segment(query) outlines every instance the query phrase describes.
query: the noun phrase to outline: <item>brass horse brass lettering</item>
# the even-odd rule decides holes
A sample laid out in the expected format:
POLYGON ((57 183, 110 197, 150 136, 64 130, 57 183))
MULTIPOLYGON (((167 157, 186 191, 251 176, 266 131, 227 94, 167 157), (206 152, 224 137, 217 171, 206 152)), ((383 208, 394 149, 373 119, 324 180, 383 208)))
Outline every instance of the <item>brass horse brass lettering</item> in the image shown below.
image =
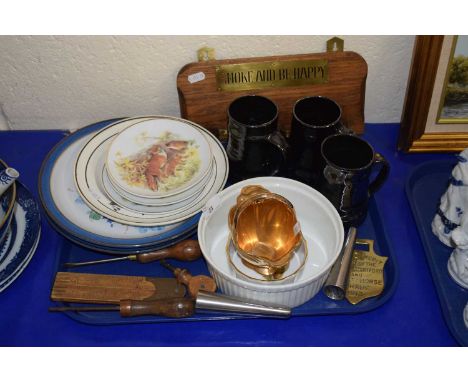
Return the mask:
POLYGON ((376 254, 373 247, 374 245, 374 240, 357 239, 355 244, 368 245, 368 251, 355 249, 353 253, 349 274, 348 284, 346 292, 346 299, 352 304, 356 304, 365 299, 379 295, 383 292, 384 284, 383 269, 388 258, 376 254))
POLYGON ((216 73, 217 87, 219 91, 236 91, 277 87, 285 87, 327 83, 328 81, 328 60, 299 60, 295 61, 282 62, 276 61, 256 63, 230 64, 217 66, 216 73))

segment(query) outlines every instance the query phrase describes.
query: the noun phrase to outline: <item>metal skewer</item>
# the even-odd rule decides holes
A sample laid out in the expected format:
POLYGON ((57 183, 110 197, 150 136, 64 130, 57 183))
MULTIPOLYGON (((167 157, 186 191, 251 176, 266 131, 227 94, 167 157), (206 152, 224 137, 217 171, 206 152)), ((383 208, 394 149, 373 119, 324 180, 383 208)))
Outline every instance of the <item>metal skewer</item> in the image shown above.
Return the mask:
POLYGON ((201 255, 201 250, 197 240, 185 240, 171 247, 151 252, 131 255, 106 259, 83 262, 73 262, 65 263, 64 266, 68 268, 114 262, 127 260, 134 261, 141 263, 148 263, 167 258, 171 258, 182 261, 192 261, 198 259, 201 255))

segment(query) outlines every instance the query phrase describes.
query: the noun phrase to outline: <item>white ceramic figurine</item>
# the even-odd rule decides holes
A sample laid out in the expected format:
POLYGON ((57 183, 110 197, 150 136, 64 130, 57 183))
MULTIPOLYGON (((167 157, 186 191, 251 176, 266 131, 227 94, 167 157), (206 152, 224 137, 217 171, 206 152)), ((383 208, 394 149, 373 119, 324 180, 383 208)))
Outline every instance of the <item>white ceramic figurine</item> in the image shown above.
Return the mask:
POLYGON ((465 325, 467 328, 468 330, 468 303, 467 303, 464 310, 464 319, 465 325))
POLYGON ((452 240, 456 247, 449 258, 448 265, 448 270, 453 280, 463 287, 468 289, 468 215, 465 215, 460 226, 453 230, 452 235, 452 240))
POLYGON ((446 191, 440 200, 440 205, 434 218, 432 224, 432 231, 443 243, 451 247, 457 246, 452 239, 452 235, 454 231, 461 223, 464 211, 468 209, 468 149, 465 149, 458 157, 458 163, 451 172, 450 183, 446 191))

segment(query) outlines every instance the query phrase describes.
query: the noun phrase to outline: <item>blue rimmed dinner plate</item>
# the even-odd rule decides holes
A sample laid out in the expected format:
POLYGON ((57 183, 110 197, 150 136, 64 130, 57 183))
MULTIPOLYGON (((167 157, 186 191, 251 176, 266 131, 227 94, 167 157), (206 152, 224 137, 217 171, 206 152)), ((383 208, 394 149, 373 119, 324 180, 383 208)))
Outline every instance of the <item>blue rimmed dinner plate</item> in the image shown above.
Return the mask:
POLYGON ((38 205, 29 191, 18 181, 16 182, 17 192, 17 196, 14 214, 10 229, 5 242, 3 246, 0 250, 0 292, 7 288, 12 282, 16 280, 26 267, 34 254, 40 238, 40 214, 38 205))
POLYGON ((53 228, 68 240, 86 249, 111 255, 124 256, 122 255, 136 254, 150 252, 171 246, 196 234, 197 230, 196 226, 187 231, 167 240, 167 241, 160 242, 151 246, 142 246, 121 248, 101 246, 81 240, 78 238, 71 236, 65 231, 64 231, 49 218, 49 222, 53 228))

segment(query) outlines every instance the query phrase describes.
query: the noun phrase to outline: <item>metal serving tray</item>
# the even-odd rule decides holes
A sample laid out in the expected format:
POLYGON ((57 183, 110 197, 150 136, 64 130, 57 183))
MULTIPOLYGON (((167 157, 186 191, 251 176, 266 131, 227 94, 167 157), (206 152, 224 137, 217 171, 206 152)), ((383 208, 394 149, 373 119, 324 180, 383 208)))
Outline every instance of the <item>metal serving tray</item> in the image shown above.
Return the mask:
MULTIPOLYGON (((389 257, 384 269, 385 288, 380 296, 367 299, 356 305, 351 304, 345 300, 341 301, 334 301, 329 299, 321 292, 306 303, 292 310, 292 316, 302 316, 348 314, 354 314, 366 312, 377 308, 389 300, 395 290, 399 276, 396 260, 393 254, 374 200, 370 200, 368 218, 358 229, 358 238, 375 239, 374 249, 378 255, 389 257)), ((86 249, 62 238, 56 250, 56 271, 132 275, 159 277, 172 277, 170 272, 157 263, 141 264, 129 261, 125 261, 74 268, 64 268, 63 263, 70 262, 87 261, 104 258, 110 256, 86 249)), ((65 312, 69 317, 83 323, 99 325, 105 325, 139 323, 156 323, 180 321, 221 320, 247 318, 257 318, 260 316, 220 312, 198 313, 190 318, 170 318, 155 316, 148 316, 121 318, 118 312, 65 312)), ((209 274, 203 258, 193 262, 180 262, 173 260, 168 260, 172 265, 187 268, 193 275, 202 274, 209 274)), ((59 306, 68 306, 77 304, 54 303, 59 306)), ((51 288, 54 281, 51 280, 51 288)))
POLYGON ((406 183, 406 192, 424 248, 426 256, 441 305, 445 320, 452 334, 461 345, 468 346, 468 328, 464 325, 463 310, 468 301, 468 291, 454 282, 449 275, 447 268, 448 259, 453 249, 446 246, 432 233, 431 224, 436 212, 440 198, 447 189, 450 175, 453 168, 457 164, 455 156, 453 160, 435 161, 426 162, 413 170, 406 183))

